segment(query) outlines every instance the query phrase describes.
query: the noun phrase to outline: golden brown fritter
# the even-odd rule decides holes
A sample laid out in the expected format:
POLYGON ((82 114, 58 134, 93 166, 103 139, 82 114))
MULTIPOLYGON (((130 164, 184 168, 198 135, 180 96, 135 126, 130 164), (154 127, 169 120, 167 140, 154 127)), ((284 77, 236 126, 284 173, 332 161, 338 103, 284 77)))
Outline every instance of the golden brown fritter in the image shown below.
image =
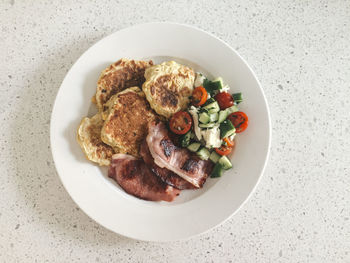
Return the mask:
POLYGON ((104 143, 101 139, 101 130, 103 125, 103 121, 101 116, 99 113, 91 118, 87 117, 83 118, 77 131, 77 140, 81 147, 87 159, 97 163, 100 165, 109 165, 113 154, 118 152, 110 146, 104 143))
POLYGON ((155 65, 146 69, 145 74, 146 81, 143 84, 142 88, 152 108, 159 114, 167 118, 169 118, 175 113, 188 107, 189 98, 192 94, 195 75, 194 71, 190 68, 172 61, 168 61, 158 65, 155 65))
POLYGON ((141 87, 145 79, 144 77, 145 69, 153 65, 153 61, 143 61, 131 60, 123 58, 112 64, 103 71, 102 72, 97 84, 97 89, 95 97, 96 104, 100 112, 104 112, 103 106, 113 95, 130 87, 136 86, 141 87))
POLYGON ((154 111, 150 107, 143 92, 137 87, 131 87, 113 96, 108 103, 109 113, 102 128, 101 135, 102 141, 114 148, 117 147, 120 153, 126 153, 139 158, 139 148, 141 143, 147 134, 147 127, 148 123, 158 118, 157 117, 154 111))

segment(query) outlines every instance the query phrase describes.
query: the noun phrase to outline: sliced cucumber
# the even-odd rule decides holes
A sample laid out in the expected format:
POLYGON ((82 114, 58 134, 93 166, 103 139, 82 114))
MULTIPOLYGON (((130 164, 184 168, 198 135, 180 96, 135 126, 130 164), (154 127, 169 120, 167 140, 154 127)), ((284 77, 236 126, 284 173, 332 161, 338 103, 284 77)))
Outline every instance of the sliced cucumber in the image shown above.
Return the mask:
POLYGON ((235 133, 235 128, 231 122, 232 121, 226 120, 224 121, 220 124, 220 138, 224 138, 232 135, 235 133))
POLYGON ((191 138, 192 133, 191 132, 190 130, 189 132, 183 135, 179 138, 180 145, 183 147, 185 147, 189 146, 191 138))
POLYGON ((199 124, 198 126, 201 128, 212 128, 217 124, 215 123, 207 123, 205 124, 199 124))
POLYGON ((219 115, 216 111, 215 113, 211 113, 209 116, 210 118, 210 122, 216 122, 218 119, 218 115, 219 115))
POLYGON ((209 79, 204 79, 203 84, 203 86, 210 95, 212 96, 223 87, 222 82, 222 80, 218 79, 217 79, 213 81, 207 80, 209 79))
POLYGON ((204 107, 216 101, 215 100, 214 98, 210 98, 208 99, 207 100, 203 106, 201 109, 200 110, 200 111, 205 109, 203 107, 204 107))
POLYGON ((204 112, 207 113, 208 113, 208 110, 203 108, 199 108, 198 111, 199 114, 204 112))
POLYGON ((214 86, 218 87, 219 90, 222 89, 224 85, 223 84, 223 79, 220 77, 217 78, 212 81, 213 84, 211 85, 216 85, 214 86))
POLYGON ((221 177, 223 172, 223 168, 221 164, 220 163, 216 163, 211 174, 211 178, 216 178, 221 177))
POLYGON ((215 101, 203 107, 205 109, 207 109, 209 113, 219 112, 220 110, 219 104, 215 101))
POLYGON ((201 143, 191 143, 188 147, 187 145, 187 149, 193 152, 197 152, 201 145, 199 144, 201 143))
POLYGON ((221 123, 227 118, 228 114, 226 110, 223 110, 219 112, 218 122, 221 123))
POLYGON ((210 114, 214 113, 218 113, 220 110, 221 109, 214 108, 212 109, 211 109, 207 112, 210 114))
POLYGON ((237 112, 238 111, 238 107, 234 105, 224 110, 227 112, 228 116, 229 115, 234 112, 237 112))
POLYGON ((234 100, 235 103, 238 104, 242 102, 243 100, 242 93, 235 93, 233 94, 232 95, 232 96, 234 100))
POLYGON ((209 150, 204 147, 203 147, 198 150, 200 151, 197 151, 197 155, 203 160, 208 160, 210 156, 210 154, 209 150))
POLYGON ((232 164, 229 159, 225 156, 221 156, 218 162, 222 165, 223 169, 227 170, 231 168, 232 168, 232 164))
POLYGON ((203 87, 206 89, 207 93, 211 95, 211 96, 215 94, 216 90, 216 88, 213 84, 212 86, 212 82, 210 80, 206 79, 204 79, 203 83, 203 87))
POLYGON ((212 162, 217 163, 218 162, 221 157, 221 156, 214 151, 210 154, 209 160, 210 159, 212 162))
POLYGON ((199 114, 199 121, 204 124, 208 123, 210 121, 210 117, 208 113, 204 112, 203 112, 199 114))

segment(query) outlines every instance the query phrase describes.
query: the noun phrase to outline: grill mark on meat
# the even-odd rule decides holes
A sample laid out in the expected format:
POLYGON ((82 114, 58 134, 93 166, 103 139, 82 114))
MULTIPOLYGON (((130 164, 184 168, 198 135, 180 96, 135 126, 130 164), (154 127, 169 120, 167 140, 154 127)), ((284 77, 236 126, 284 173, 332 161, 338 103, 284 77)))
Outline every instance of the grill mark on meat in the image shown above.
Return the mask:
POLYGON ((164 153, 166 157, 170 157, 172 153, 177 147, 168 139, 162 139, 160 143, 163 148, 164 153))
POLYGON ((151 167, 152 172, 158 176, 162 181, 176 188, 181 190, 186 189, 195 189, 195 187, 191 184, 173 172, 165 168, 162 168, 158 166, 154 163, 154 160, 149 150, 146 139, 144 140, 140 147, 140 154, 147 165, 151 167))
POLYGON ((148 134, 146 138, 149 150, 153 158, 156 165, 162 168, 165 168, 175 173, 193 185, 198 188, 202 187, 207 178, 211 172, 214 166, 212 162, 208 160, 201 160, 187 149, 176 147, 173 142, 169 138, 169 132, 164 123, 160 122, 153 122, 148 125, 148 134))
POLYGON ((140 163, 136 161, 135 161, 131 164, 133 165, 125 165, 121 171, 124 175, 125 178, 130 179, 135 178, 137 176, 137 172, 140 168, 140 163))
POLYGON ((183 170, 187 172, 195 172, 198 168, 198 161, 197 161, 193 159, 188 159, 188 161, 187 159, 181 168, 183 170))

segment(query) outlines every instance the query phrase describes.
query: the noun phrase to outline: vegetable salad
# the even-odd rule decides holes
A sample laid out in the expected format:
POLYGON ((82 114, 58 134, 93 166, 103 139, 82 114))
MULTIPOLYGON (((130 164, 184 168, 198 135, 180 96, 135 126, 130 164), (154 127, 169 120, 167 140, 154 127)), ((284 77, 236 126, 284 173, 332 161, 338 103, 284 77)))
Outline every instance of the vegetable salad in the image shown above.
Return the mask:
POLYGON ((196 78, 194 84, 195 88, 192 94, 192 101, 187 111, 180 111, 173 115, 169 122, 170 130, 174 133, 180 135, 179 140, 180 145, 197 154, 201 159, 206 160, 210 159, 215 165, 210 177, 221 177, 224 170, 232 169, 232 164, 227 156, 231 153, 235 144, 234 139, 237 133, 243 132, 248 127, 248 118, 246 114, 238 109, 238 105, 243 101, 242 94, 238 93, 231 94, 227 91, 231 90, 223 81, 220 77, 213 80, 208 80, 202 73, 196 73, 196 78))

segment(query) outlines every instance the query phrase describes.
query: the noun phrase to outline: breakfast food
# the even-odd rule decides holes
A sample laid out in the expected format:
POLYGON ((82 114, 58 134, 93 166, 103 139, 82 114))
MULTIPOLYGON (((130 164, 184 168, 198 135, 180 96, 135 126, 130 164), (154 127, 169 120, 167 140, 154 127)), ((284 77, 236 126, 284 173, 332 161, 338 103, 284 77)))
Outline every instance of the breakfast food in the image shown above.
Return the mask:
POLYGON ((146 97, 152 107, 158 114, 168 118, 178 111, 186 109, 190 101, 189 97, 192 95, 195 72, 190 68, 172 61, 164 62, 164 63, 147 68, 145 72, 145 81, 142 88, 146 95, 146 97))
POLYGON ((137 87, 131 87, 113 96, 108 104, 109 105, 108 114, 101 131, 101 135, 102 141, 116 149, 117 147, 120 153, 126 153, 139 158, 139 147, 147 133, 147 127, 148 123, 156 119, 157 117, 149 105, 142 91, 137 87))
POLYGON ((150 153, 154 159, 155 164, 162 168, 166 168, 172 171, 194 186, 198 188, 202 187, 212 170, 213 164, 211 161, 205 160, 201 160, 197 155, 193 155, 188 149, 176 146, 169 136, 169 132, 164 123, 162 122, 154 122, 149 125, 148 134, 146 138, 150 153))
POLYGON ((245 113, 238 111, 238 106, 242 101, 242 94, 238 93, 230 94, 228 85, 225 85, 221 77, 210 81, 201 74, 196 73, 195 88, 192 95, 192 106, 188 107, 188 112, 180 111, 173 115, 170 121, 170 128, 173 133, 177 134, 181 134, 180 141, 181 146, 185 147, 203 160, 209 160, 215 164, 210 176, 213 178, 217 177, 221 177, 224 171, 232 168, 232 164, 227 156, 231 153, 235 144, 234 140, 237 133, 243 132, 248 127, 248 118, 245 113), (189 123, 189 119, 193 119, 193 125, 189 123))
POLYGON ((142 199, 153 201, 173 201, 175 197, 179 195, 180 192, 181 191, 165 183, 156 175, 155 175, 142 159, 137 159, 129 155, 123 154, 117 154, 113 156, 111 167, 109 167, 108 176, 116 180, 121 187, 128 193, 142 199))
POLYGON ((193 69, 172 61, 165 62, 154 66, 152 61, 138 61, 127 59, 121 59, 103 71, 98 82, 95 100, 99 113, 90 118, 84 117, 78 129, 77 140, 88 159, 101 165, 109 165, 108 176, 116 181, 124 191, 143 200, 172 202, 183 190, 191 190, 202 188, 209 177, 214 178, 221 177, 224 171, 233 168, 228 156, 234 148, 236 134, 244 131, 248 125, 248 116, 243 112, 238 110, 238 106, 242 101, 242 93, 227 93, 230 89, 221 78, 210 80, 200 73, 194 73, 193 69))
POLYGON ((101 139, 101 132, 103 121, 101 116, 99 113, 90 118, 86 117, 82 119, 78 129, 77 136, 77 140, 81 147, 87 159, 94 162, 98 163, 100 165, 109 165, 111 160, 112 156, 115 152, 112 147, 104 143, 101 139))
POLYGON ((98 108, 99 112, 104 112, 103 106, 113 95, 130 87, 136 86, 141 87, 144 81, 144 73, 147 68, 153 65, 153 61, 140 61, 127 59, 123 58, 112 64, 108 67, 102 72, 97 84, 97 88, 95 97, 95 101, 98 108))
POLYGON ((143 160, 160 179, 167 184, 181 190, 188 189, 195 189, 196 187, 190 183, 179 176, 175 173, 171 171, 166 168, 162 168, 155 164, 154 159, 149 150, 149 148, 146 140, 144 140, 140 148, 140 154, 143 160))

